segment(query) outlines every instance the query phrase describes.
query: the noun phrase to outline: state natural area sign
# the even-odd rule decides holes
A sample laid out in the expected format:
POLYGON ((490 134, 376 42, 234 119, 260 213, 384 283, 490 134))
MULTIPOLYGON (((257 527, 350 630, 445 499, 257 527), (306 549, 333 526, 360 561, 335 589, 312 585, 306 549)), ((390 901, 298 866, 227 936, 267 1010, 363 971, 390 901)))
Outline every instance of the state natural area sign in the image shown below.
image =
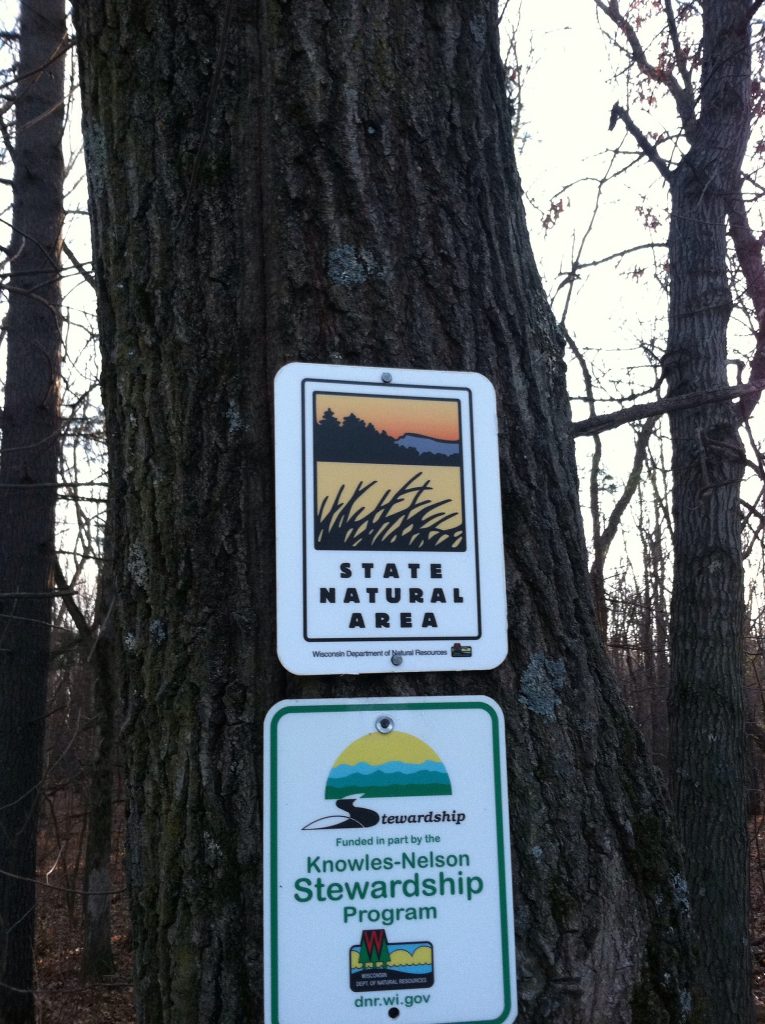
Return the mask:
POLYGON ((507 812, 504 724, 501 710, 491 698, 459 697, 284 701, 270 711, 265 724, 264 860, 265 1018, 267 1024, 406 1024, 499 1024, 517 1017, 509 826, 507 812))
POLYGON ((507 620, 498 460, 496 400, 492 384, 480 374, 291 363, 277 373, 275 384, 276 517, 277 527, 277 651, 282 664, 295 674, 308 675, 391 671, 434 671, 495 668, 507 654, 507 620))

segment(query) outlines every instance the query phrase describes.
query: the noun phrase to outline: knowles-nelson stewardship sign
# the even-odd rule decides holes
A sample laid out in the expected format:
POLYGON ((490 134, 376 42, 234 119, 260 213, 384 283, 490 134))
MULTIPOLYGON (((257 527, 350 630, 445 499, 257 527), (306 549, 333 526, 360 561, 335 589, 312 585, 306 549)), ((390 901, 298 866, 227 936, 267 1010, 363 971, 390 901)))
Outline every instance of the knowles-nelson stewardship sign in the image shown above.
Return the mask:
POLYGON ((433 1024, 498 1024, 515 1020, 517 1009, 503 718, 500 708, 486 696, 340 700, 285 701, 271 709, 265 723, 264 862, 264 928, 266 1024, 433 1024))
POLYGON ((479 374, 292 363, 276 374, 275 391, 278 655, 285 668, 297 674, 338 674, 391 671, 434 671, 495 668, 507 654, 506 602, 498 463, 496 402, 492 384, 479 374))

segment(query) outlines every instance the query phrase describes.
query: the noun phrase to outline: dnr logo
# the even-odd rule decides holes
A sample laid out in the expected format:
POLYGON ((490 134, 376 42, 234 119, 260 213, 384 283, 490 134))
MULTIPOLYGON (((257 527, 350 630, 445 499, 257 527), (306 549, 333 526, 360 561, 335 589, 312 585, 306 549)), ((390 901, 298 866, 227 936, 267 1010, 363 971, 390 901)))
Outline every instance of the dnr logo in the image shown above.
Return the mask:
POLYGON ((350 948, 350 986, 353 991, 387 990, 402 988, 425 988, 433 985, 433 947, 431 942, 389 942, 384 929, 363 930, 360 943, 350 948))
POLYGON ((472 646, 464 645, 456 641, 451 648, 451 656, 455 658, 462 657, 469 658, 467 657, 472 657, 472 646))

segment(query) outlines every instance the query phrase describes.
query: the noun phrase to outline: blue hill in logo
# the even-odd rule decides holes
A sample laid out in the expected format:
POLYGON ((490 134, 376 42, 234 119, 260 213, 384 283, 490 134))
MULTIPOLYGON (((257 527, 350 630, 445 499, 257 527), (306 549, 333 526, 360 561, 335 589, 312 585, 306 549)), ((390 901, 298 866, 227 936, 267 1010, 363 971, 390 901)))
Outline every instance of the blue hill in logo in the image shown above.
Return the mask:
POLYGON ((438 754, 427 744, 411 734, 394 730, 389 733, 374 732, 363 736, 346 747, 331 767, 325 789, 325 799, 334 800, 342 814, 325 816, 305 825, 304 829, 340 829, 373 827, 381 820, 377 811, 357 806, 356 799, 362 797, 404 797, 442 795, 447 796, 452 794, 451 782, 447 771, 438 754))
POLYGON ((353 794, 382 797, 429 795, 450 795, 452 791, 450 780, 444 765, 439 761, 428 760, 415 764, 394 760, 374 765, 364 762, 353 765, 335 765, 329 774, 325 794, 328 799, 337 799, 353 794))

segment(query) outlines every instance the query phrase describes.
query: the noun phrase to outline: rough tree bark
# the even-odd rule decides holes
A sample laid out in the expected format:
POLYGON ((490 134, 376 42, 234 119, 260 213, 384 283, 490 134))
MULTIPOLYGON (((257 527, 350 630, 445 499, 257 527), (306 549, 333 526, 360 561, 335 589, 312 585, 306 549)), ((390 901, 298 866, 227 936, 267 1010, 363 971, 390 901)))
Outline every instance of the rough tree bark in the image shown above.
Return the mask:
POLYGON ((60 328, 59 251, 63 211, 63 166, 61 143, 63 117, 65 29, 64 0, 28 0, 21 7, 13 192, 13 223, 7 323, 7 370, 0 451, 0 1021, 4 1024, 34 1024, 33 969, 37 811, 42 770, 52 596, 59 418, 58 399, 60 328))
MULTIPOLYGON (((715 1022, 737 1024, 753 1018, 747 919, 746 752, 743 651, 744 606, 739 493, 745 458, 737 427, 757 403, 763 383, 765 288, 761 249, 749 226, 741 191, 741 166, 749 137, 752 108, 750 21, 761 5, 743 0, 707 0, 698 6, 665 4, 630 4, 626 15, 617 0, 593 0, 620 32, 619 42, 645 80, 665 88, 675 104, 683 140, 681 149, 673 132, 648 138, 620 104, 612 107, 611 128, 620 120, 669 185, 671 200, 669 244, 669 320, 666 352, 663 361, 672 443, 674 546, 675 550, 670 632, 669 753, 672 792, 688 860, 691 901, 699 937, 701 980, 715 1022), (758 326, 749 384, 727 388, 727 328, 732 306, 726 261, 726 212, 729 227, 758 326), (651 6, 665 14, 664 35, 652 33, 650 58, 635 27, 651 6), (660 154, 671 140, 673 166, 660 154), (698 405, 704 394, 716 404, 698 405), (741 396, 738 410, 729 400, 741 396), (694 17, 701 21, 694 38, 694 17)), ((600 429, 591 419, 586 429, 600 429)))
POLYGON ((692 1013, 686 888, 667 815, 635 729, 615 693, 595 625, 577 497, 561 342, 542 293, 524 223, 498 48, 496 3, 485 0, 359 0, 202 3, 198 0, 81 0, 76 4, 103 350, 116 570, 118 635, 123 656, 129 852, 140 1024, 232 1024, 262 1019, 260 860, 261 722, 266 709, 283 696, 485 692, 502 703, 507 713, 522 1020, 532 1024, 682 1022, 692 1013), (271 381, 279 366, 293 359, 477 370, 492 378, 499 391, 511 644, 509 660, 496 672, 309 679, 289 678, 275 660, 271 381))
MULTIPOLYGON (((671 413, 674 538, 675 551, 670 633, 671 657, 669 709, 672 788, 687 859, 693 914, 699 934, 702 980, 717 1024, 741 1024, 753 1018, 748 932, 746 798, 748 779, 745 726, 743 646, 744 606, 739 493, 744 464, 735 406, 725 403, 671 413)), ((752 5, 746 0, 714 0, 703 5, 703 62, 698 115, 687 133, 691 147, 669 178, 672 202, 669 241, 670 304, 667 349, 663 364, 670 398, 727 384, 727 326, 732 307, 726 262, 726 211, 731 197, 738 194, 741 163, 748 139, 751 103, 749 19, 752 5)))

